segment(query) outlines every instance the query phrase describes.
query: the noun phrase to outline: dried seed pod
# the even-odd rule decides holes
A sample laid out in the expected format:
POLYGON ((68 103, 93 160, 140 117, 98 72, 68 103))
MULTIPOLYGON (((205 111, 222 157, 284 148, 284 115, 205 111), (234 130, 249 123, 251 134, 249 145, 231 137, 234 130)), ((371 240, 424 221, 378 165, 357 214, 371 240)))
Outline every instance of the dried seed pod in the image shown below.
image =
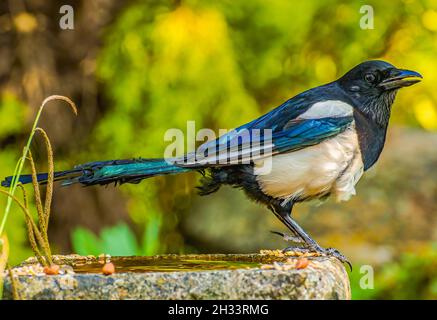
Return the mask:
POLYGON ((106 263, 102 268, 102 273, 105 275, 113 275, 111 274, 115 273, 115 267, 113 263, 109 262, 110 263, 106 263))
POLYGON ((58 275, 60 270, 60 269, 59 265, 53 264, 52 265, 44 267, 43 272, 47 275, 58 275))

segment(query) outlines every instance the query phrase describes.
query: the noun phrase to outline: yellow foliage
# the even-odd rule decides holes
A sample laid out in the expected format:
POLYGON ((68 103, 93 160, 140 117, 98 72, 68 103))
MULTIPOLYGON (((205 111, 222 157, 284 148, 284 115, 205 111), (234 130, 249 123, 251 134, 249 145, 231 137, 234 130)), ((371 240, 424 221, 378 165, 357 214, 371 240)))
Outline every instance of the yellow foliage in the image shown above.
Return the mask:
POLYGON ((427 99, 423 99, 418 102, 418 103, 414 105, 414 113, 417 119, 421 126, 428 130, 437 130, 437 112, 435 107, 431 100, 427 99))
POLYGON ((37 20, 35 16, 25 12, 22 12, 15 16, 13 19, 14 24, 17 30, 22 33, 29 33, 33 31, 37 28, 38 24, 37 20))
POLYGON ((322 82, 328 82, 333 81, 331 80, 335 78, 337 71, 336 66, 334 62, 331 57, 323 56, 325 57, 320 57, 316 62, 315 69, 317 78, 322 82))
POLYGON ((437 11, 435 10, 428 10, 424 12, 422 16, 422 22, 423 24, 428 30, 436 32, 437 30, 437 11))

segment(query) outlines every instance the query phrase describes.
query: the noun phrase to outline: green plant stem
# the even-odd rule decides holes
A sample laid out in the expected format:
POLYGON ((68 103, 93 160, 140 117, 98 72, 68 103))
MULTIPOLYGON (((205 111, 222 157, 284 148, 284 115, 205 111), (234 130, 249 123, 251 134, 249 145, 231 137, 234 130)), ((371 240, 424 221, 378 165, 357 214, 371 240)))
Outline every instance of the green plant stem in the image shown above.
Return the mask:
MULTIPOLYGON (((10 188, 9 189, 9 193, 13 194, 15 191, 17 185, 16 181, 17 173, 23 166, 20 164, 24 163, 23 158, 22 156, 18 161, 14 170, 13 177, 10 188)), ((7 220, 9 211, 10 211, 10 207, 12 203, 12 201, 9 197, 7 200, 7 204, 5 208, 4 214, 0 227, 0 238, 3 233, 4 228, 7 220)))
MULTIPOLYGON (((40 108, 38 112, 32 128, 32 130, 27 142, 20 160, 19 159, 19 164, 17 172, 14 172, 14 176, 11 185, 9 189, 9 193, 14 196, 19 179, 20 175, 22 171, 27 154, 30 148, 31 143, 43 108, 44 104, 40 108)), ((4 230, 5 226, 10 210, 12 202, 12 198, 8 197, 2 221, 0 227, 0 236, 2 235, 4 230)))
MULTIPOLYGON (((16 190, 23 167, 29 151, 30 147, 32 141, 41 115, 43 110, 46 103, 52 100, 62 100, 67 102, 77 116, 77 109, 75 105, 69 98, 62 96, 57 95, 53 95, 46 98, 42 103, 39 109, 33 124, 32 129, 21 157, 18 161, 14 171, 13 177, 11 183, 9 190, 9 194, 14 195, 16 190)), ((12 203, 12 198, 8 197, 7 202, 2 220, 0 226, 0 238, 3 233, 9 214, 12 203)))

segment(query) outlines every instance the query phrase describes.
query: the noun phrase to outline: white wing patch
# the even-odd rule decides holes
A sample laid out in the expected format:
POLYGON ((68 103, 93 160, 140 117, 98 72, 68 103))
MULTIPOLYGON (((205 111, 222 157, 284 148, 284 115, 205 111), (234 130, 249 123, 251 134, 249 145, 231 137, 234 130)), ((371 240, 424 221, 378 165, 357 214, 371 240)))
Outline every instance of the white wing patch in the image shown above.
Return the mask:
POLYGON ((353 115, 353 107, 347 103, 339 100, 326 100, 328 101, 318 102, 314 104, 305 112, 298 117, 298 119, 317 119, 331 117, 345 117, 353 115))

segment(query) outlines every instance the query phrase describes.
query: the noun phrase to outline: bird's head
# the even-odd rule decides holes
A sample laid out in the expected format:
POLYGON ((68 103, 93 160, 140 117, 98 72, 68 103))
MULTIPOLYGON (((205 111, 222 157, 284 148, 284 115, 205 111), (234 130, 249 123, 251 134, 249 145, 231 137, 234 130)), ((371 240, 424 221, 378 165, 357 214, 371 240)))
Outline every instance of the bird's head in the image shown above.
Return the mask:
POLYGON ((390 115, 390 110, 398 89, 409 86, 421 81, 422 76, 418 72, 396 68, 392 65, 386 62, 378 60, 364 62, 356 66, 337 81, 340 86, 356 103, 357 108, 380 124, 387 122, 390 115))

